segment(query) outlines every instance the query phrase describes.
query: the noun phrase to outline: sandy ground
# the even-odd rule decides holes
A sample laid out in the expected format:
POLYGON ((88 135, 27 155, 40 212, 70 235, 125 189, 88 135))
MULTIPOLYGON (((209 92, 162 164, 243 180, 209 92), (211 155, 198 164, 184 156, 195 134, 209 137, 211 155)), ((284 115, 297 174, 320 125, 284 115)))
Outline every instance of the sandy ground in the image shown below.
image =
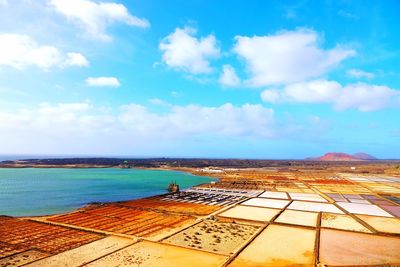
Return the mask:
POLYGON ((131 239, 113 236, 111 236, 82 246, 78 248, 61 253, 33 263, 26 266, 33 267, 39 267, 43 266, 50 267, 59 267, 80 266, 84 264, 92 261, 134 243, 131 239))
POLYGON ((161 240, 190 226, 191 225, 195 224, 197 221, 197 220, 195 221, 190 221, 179 226, 174 228, 165 228, 161 231, 151 235, 151 236, 146 237, 148 240, 153 241, 157 241, 161 240))
POLYGON ((227 254, 235 251, 257 232, 260 227, 249 225, 247 225, 229 222, 218 222, 211 220, 206 220, 171 237, 163 242, 189 247, 196 248, 212 252, 227 254))
POLYGON ((0 260, 0 267, 9 267, 20 266, 48 256, 49 254, 33 250, 29 250, 18 254, 1 259, 0 260))
POLYGON ((198 267, 213 266, 219 266, 223 264, 227 258, 226 256, 214 254, 206 252, 179 247, 169 245, 144 241, 136 244, 100 259, 85 266, 96 267, 111 267, 116 266, 120 267, 127 266, 142 266, 140 267, 151 266, 173 267, 182 266, 198 267))

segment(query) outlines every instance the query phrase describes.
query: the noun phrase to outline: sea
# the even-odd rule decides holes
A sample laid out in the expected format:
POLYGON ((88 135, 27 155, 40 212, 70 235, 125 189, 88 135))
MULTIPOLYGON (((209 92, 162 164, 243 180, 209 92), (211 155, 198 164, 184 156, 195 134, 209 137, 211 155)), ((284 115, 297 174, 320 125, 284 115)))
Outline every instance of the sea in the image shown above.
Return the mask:
POLYGON ((213 181, 211 177, 197 176, 184 172, 165 170, 154 170, 107 168, 11 168, 0 168, 0 215, 19 216, 34 216, 55 214, 68 212, 93 202, 113 202, 141 198, 166 193, 170 182, 176 182, 183 189, 196 185, 213 181))

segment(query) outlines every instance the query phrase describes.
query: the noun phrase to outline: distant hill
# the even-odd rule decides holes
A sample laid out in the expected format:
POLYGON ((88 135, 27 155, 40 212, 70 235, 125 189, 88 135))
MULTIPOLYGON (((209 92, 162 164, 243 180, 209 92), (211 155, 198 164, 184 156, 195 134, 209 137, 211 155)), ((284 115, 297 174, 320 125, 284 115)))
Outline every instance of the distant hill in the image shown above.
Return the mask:
POLYGON ((377 158, 366 153, 358 152, 360 153, 355 153, 353 156, 359 159, 364 160, 377 160, 377 158))
POLYGON ((312 158, 307 158, 307 160, 324 161, 356 161, 373 160, 378 159, 368 154, 360 152, 352 155, 344 153, 341 153, 329 152, 324 155, 320 157, 312 158))

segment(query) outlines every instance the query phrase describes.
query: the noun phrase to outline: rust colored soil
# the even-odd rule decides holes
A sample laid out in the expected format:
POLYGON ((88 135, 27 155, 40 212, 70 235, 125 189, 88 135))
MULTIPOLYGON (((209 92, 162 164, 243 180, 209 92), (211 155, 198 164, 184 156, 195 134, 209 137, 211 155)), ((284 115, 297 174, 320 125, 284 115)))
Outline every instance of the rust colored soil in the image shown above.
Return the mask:
POLYGON ((96 207, 82 211, 58 216, 48 219, 50 221, 73 225, 91 229, 145 237, 154 235, 162 231, 177 227, 194 220, 194 216, 176 215, 152 211, 114 205, 103 205, 105 206, 96 207))
POLYGON ((42 223, 5 217, 0 217, 0 258, 4 257, 32 249, 34 249, 44 253, 54 254, 69 250, 103 237, 101 235, 85 232, 64 227, 51 225, 42 223))
POLYGON ((222 207, 201 204, 189 203, 172 201, 168 201, 162 200, 158 197, 154 197, 152 198, 141 199, 130 201, 123 202, 119 204, 125 206, 134 207, 148 209, 159 211, 164 211, 180 213, 198 215, 207 215, 212 213, 216 211, 222 207))

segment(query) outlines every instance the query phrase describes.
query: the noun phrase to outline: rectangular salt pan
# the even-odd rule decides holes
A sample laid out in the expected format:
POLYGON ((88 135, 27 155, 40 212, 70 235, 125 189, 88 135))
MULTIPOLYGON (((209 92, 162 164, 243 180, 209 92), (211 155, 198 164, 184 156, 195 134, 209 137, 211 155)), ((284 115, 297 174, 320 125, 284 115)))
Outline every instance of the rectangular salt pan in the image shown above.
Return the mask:
MULTIPOLYGON (((365 204, 372 204, 368 201, 363 199, 350 199, 348 200, 352 203, 365 204)), ((344 202, 342 201, 337 201, 340 202, 344 202)))
POLYGON ((278 192, 266 191, 259 196, 260 197, 281 199, 288 199, 288 197, 286 193, 284 192, 278 192))
POLYGON ((269 221, 277 215, 280 211, 281 210, 265 208, 258 207, 246 206, 239 205, 230 209, 219 214, 217 215, 220 216, 225 217, 246 220, 259 221, 266 222, 264 221, 269 221))
POLYGON ((352 203, 337 202, 336 204, 348 211, 350 213, 359 214, 370 215, 379 216, 390 217, 394 217, 382 209, 375 205, 362 204, 352 203))
POLYGON ((314 266, 314 260, 315 230, 303 229, 296 227, 281 226, 275 225, 270 225, 251 243, 239 254, 229 266, 231 267, 254 266, 293 266, 295 262, 297 266, 314 266))
POLYGON ((289 193, 290 197, 294 200, 304 200, 309 201, 324 202, 328 202, 324 198, 316 194, 308 193, 289 193))
POLYGON ((301 211, 291 210, 286 210, 274 221, 277 222, 291 224, 308 226, 315 227, 317 223, 318 213, 301 211))
POLYGON ((340 214, 343 214, 343 212, 335 206, 333 204, 323 203, 316 203, 301 201, 294 201, 289 205, 288 209, 297 210, 309 211, 320 212, 328 212, 340 214))
POLYGON ((287 200, 270 199, 266 198, 253 198, 251 199, 246 201, 240 204, 244 205, 255 206, 273 208, 283 208, 291 201, 287 200))

